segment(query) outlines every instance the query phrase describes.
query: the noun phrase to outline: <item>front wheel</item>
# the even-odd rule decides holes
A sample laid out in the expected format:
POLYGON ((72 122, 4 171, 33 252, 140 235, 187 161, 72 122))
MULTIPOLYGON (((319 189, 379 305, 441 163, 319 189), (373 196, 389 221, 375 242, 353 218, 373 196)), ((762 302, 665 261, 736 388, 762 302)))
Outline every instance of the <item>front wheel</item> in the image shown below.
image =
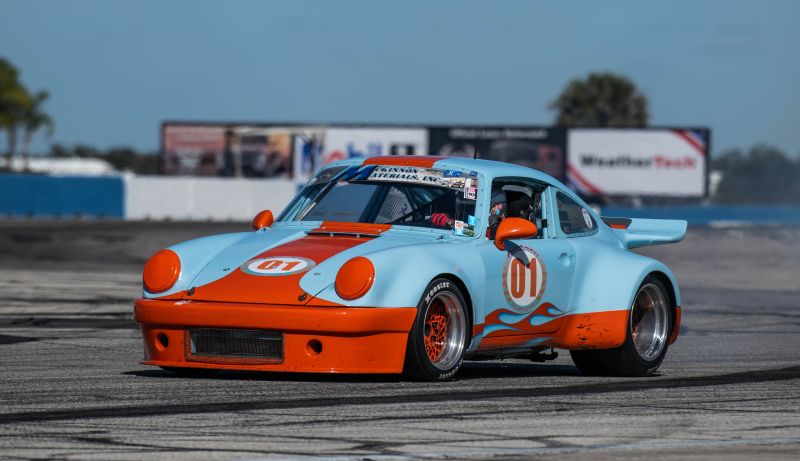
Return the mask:
POLYGON ((595 375, 644 376, 653 374, 663 362, 668 346, 668 338, 673 320, 673 308, 670 303, 667 289, 661 281, 653 277, 647 277, 639 288, 629 314, 626 339, 625 343, 620 348, 605 350, 575 350, 570 352, 575 364, 584 374, 595 375))
POLYGON ((427 287, 417 307, 417 316, 408 339, 405 364, 406 374, 414 378, 432 381, 440 381, 452 378, 461 366, 469 337, 468 332, 469 322, 464 298, 457 286, 447 279, 435 279, 427 287))

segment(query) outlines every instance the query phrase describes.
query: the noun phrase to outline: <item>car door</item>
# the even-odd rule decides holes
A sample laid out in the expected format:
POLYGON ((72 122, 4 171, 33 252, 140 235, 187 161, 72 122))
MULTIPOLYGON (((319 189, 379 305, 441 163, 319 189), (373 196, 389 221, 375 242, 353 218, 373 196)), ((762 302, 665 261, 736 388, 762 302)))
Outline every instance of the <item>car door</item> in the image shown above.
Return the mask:
MULTIPOLYGON (((540 222, 543 228, 537 237, 507 241, 506 250, 501 252, 489 239, 478 247, 485 266, 487 278, 483 333, 485 338, 502 338, 502 340, 482 341, 482 345, 490 347, 517 347, 533 344, 539 338, 556 331, 560 325, 559 318, 570 309, 568 305, 575 271, 575 252, 569 240, 562 237, 554 226, 558 225, 554 204, 555 192, 549 185, 542 185, 541 208, 537 216, 531 216, 531 220, 540 222)), ((531 184, 525 181, 503 178, 492 185, 495 189, 517 184, 531 184)))

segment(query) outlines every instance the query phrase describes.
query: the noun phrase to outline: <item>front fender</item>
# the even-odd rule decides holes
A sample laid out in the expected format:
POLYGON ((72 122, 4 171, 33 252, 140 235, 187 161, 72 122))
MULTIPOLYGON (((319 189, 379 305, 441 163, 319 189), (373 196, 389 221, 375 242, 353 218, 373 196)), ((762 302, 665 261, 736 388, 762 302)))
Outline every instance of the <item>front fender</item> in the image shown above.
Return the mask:
POLYGON ((386 249, 362 255, 371 261, 375 268, 375 280, 373 286, 363 297, 350 301, 342 299, 337 295, 334 285, 329 283, 316 297, 326 301, 353 306, 378 307, 416 307, 427 285, 439 275, 448 274, 459 278, 469 290, 464 294, 472 299, 482 299, 483 280, 485 280, 485 270, 481 264, 465 264, 465 262, 480 260, 471 244, 437 243, 410 245, 386 249))
POLYGON ((189 286, 206 265, 210 263, 220 252, 250 236, 254 232, 241 232, 239 233, 230 233, 198 238, 173 245, 167 248, 175 252, 180 260, 181 268, 178 280, 171 289, 161 293, 151 293, 143 289, 143 298, 158 298, 163 299, 180 298, 180 294, 190 288, 189 286))

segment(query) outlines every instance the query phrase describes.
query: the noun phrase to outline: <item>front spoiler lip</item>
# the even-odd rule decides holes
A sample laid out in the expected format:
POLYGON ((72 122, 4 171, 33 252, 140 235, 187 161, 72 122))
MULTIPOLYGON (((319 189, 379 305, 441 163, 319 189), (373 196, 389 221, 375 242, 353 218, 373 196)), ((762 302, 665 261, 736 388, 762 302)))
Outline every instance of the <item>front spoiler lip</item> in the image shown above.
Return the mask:
POLYGON ((399 373, 403 371, 407 338, 416 317, 417 307, 380 308, 362 307, 319 307, 210 302, 190 302, 178 300, 156 300, 139 298, 134 303, 134 318, 141 326, 145 355, 142 364, 166 367, 226 369, 231 370, 328 373, 399 373), (250 364, 219 360, 197 361, 188 359, 185 347, 185 330, 198 327, 250 329, 260 329, 284 332, 284 360, 280 363, 264 363, 250 364), (320 341, 323 345, 321 353, 311 353, 307 345, 313 340, 320 341), (168 345, 164 346, 158 337, 168 337, 168 345))

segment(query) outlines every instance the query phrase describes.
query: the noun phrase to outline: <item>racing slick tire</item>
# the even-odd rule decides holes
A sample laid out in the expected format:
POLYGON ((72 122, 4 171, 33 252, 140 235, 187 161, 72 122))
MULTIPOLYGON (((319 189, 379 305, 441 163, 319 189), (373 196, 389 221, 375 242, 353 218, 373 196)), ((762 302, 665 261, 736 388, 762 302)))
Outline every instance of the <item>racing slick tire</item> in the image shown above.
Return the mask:
POLYGON ((571 357, 575 365, 582 374, 592 376, 601 376, 605 374, 609 374, 605 366, 602 362, 602 358, 597 354, 598 350, 586 349, 588 350, 570 350, 571 357))
POLYGON ((671 304, 667 289, 659 279, 649 275, 639 287, 628 317, 626 340, 621 347, 607 350, 574 350, 570 351, 574 363, 582 373, 589 375, 624 376, 645 376, 654 374, 664 360, 668 347, 668 339, 674 316, 674 308, 671 304))
POLYGON ((462 363, 469 339, 469 319, 466 302, 458 287, 451 280, 436 278, 427 286, 417 308, 417 315, 408 338, 407 345, 404 372, 409 378, 430 381, 442 381, 450 379, 456 374, 462 363))

